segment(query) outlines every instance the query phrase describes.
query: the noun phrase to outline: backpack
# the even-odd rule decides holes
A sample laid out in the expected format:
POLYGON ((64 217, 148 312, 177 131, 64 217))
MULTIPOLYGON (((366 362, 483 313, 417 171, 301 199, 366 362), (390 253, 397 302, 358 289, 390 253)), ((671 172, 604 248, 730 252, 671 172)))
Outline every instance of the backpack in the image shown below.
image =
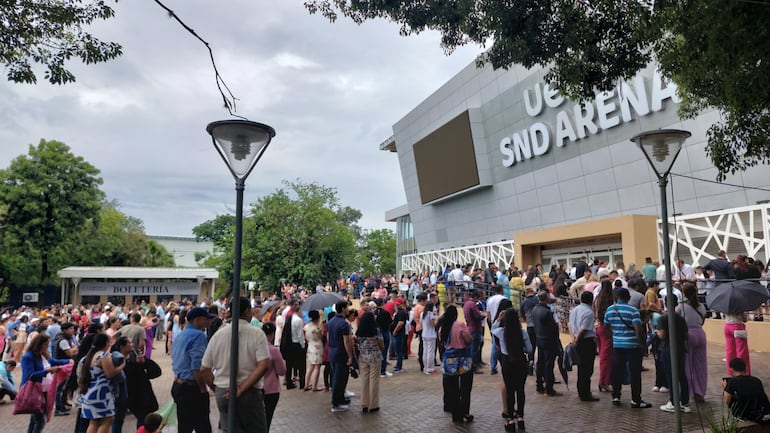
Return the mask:
POLYGON ((386 331, 390 330, 390 328, 393 322, 392 318, 389 312, 388 312, 381 307, 378 307, 375 311, 375 318, 378 326, 382 331, 386 331))

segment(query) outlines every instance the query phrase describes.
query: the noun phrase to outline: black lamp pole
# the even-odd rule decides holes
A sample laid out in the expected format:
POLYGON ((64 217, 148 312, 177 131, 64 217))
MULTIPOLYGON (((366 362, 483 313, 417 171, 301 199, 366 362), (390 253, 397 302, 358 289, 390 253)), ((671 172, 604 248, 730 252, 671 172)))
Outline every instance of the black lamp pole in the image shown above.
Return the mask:
POLYGON ((228 412, 227 422, 229 432, 233 433, 237 432, 236 425, 237 392, 238 386, 237 379, 239 351, 240 290, 242 252, 243 198, 246 179, 264 153, 271 140, 275 135, 274 129, 268 125, 244 120, 227 120, 210 123, 205 130, 211 135, 213 144, 233 175, 236 185, 236 211, 232 290, 233 294, 231 306, 231 341, 228 412))
POLYGON ((665 129, 643 132, 630 139, 639 146, 657 177, 660 190, 663 247, 667 294, 666 299, 668 326, 667 332, 670 348, 672 404, 675 408, 676 433, 682 433, 679 375, 679 351, 675 309, 677 305, 677 299, 673 292, 669 236, 667 200, 668 175, 682 147, 683 142, 692 135, 689 131, 665 129))

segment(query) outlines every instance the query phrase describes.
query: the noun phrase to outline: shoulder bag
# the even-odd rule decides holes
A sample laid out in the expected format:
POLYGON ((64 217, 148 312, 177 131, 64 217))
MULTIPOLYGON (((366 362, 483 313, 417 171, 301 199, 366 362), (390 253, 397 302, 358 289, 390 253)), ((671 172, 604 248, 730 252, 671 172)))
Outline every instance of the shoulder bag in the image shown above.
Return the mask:
POLYGON ((43 412, 43 394, 42 383, 28 380, 20 389, 14 401, 14 415, 21 414, 38 414, 43 412))
MULTIPOLYGON (((472 371, 472 360, 467 347, 461 349, 451 348, 447 347, 449 343, 448 341, 445 344, 445 348, 442 359, 442 367, 444 375, 451 376, 461 375, 472 371)), ((448 340, 451 341, 451 334, 448 340)))

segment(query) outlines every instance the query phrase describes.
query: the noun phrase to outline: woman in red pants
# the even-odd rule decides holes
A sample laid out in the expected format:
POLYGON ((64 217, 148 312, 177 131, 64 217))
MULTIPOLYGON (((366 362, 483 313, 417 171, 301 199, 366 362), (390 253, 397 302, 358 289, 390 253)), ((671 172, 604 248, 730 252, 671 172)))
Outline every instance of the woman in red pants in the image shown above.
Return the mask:
POLYGON ((613 295, 612 281, 606 280, 601 283, 600 290, 594 301, 594 308, 596 319, 596 324, 597 348, 599 355, 599 378, 598 385, 600 391, 608 392, 612 390, 611 385, 611 376, 613 360, 612 329, 610 325, 604 325, 604 317, 607 310, 614 302, 613 295))

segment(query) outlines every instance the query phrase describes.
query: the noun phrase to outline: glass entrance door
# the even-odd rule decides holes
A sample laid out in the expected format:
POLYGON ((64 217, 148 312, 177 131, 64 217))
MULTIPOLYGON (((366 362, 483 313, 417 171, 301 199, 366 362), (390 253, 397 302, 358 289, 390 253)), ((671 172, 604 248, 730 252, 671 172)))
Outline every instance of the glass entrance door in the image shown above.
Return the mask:
POLYGON ((606 262, 609 269, 613 269, 617 263, 623 260, 623 256, 622 249, 620 244, 596 246, 583 248, 576 246, 570 248, 558 249, 546 249, 542 251, 542 261, 545 269, 549 270, 551 266, 556 265, 566 264, 568 269, 582 257, 586 257, 586 262, 590 265, 596 260, 602 261, 606 262))

